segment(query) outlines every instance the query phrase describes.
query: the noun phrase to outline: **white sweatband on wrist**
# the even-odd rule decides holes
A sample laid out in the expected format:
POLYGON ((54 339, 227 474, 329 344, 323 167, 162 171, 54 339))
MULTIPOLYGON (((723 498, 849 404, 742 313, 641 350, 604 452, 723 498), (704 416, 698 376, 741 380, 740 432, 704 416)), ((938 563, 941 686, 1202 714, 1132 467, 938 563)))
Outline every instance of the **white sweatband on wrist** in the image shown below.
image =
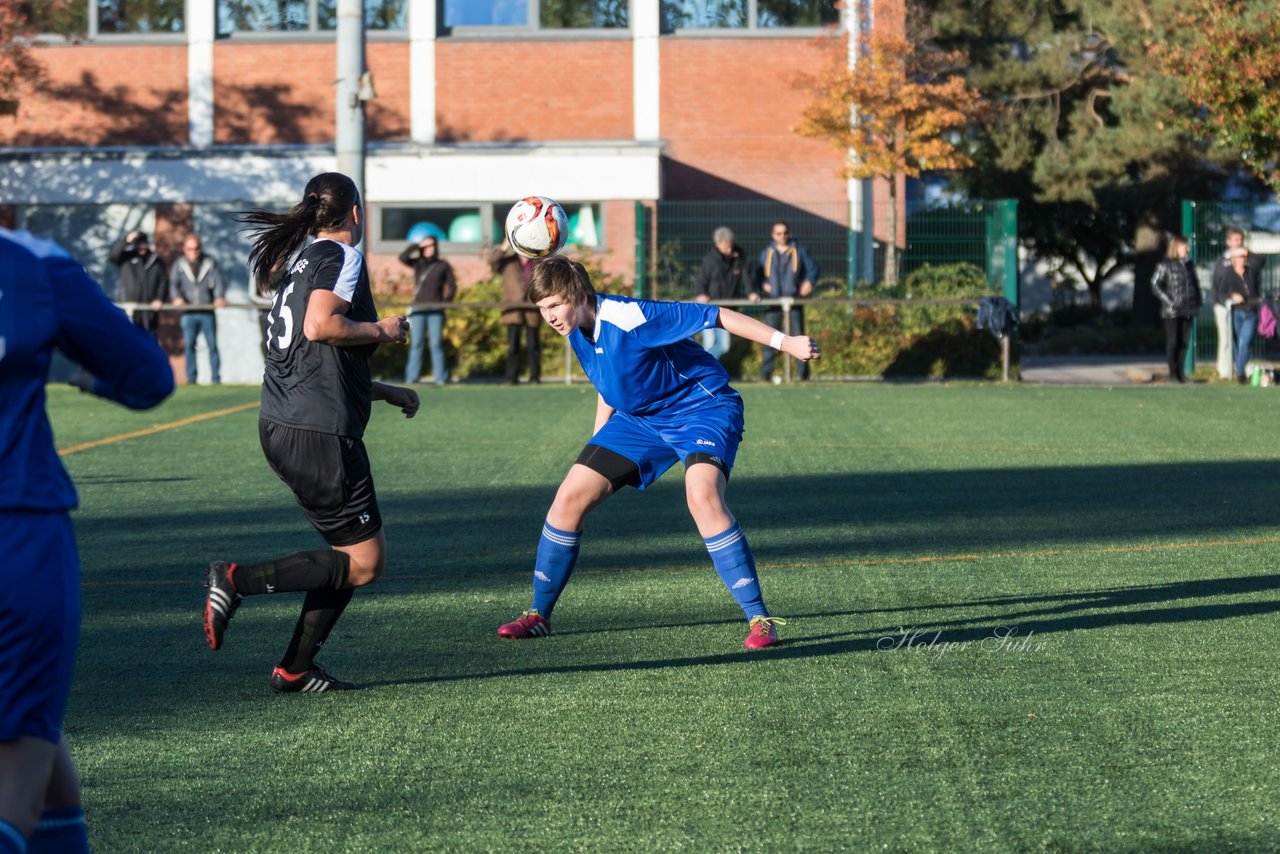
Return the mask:
POLYGON ((769 343, 769 346, 774 349, 780 351, 785 337, 782 331, 774 331, 769 343))

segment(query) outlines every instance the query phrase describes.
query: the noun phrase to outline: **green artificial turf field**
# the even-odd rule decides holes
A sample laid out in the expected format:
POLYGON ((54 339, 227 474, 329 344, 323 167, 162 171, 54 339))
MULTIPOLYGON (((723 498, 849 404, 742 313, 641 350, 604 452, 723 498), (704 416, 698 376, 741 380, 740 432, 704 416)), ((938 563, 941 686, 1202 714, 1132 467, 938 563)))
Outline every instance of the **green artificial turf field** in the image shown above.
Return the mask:
POLYGON ((727 497, 752 543, 771 610, 788 620, 779 647, 748 654, 741 613, 717 578, 686 510, 678 469, 647 493, 625 490, 589 519, 577 573, 557 607, 550 639, 500 641, 494 629, 527 608, 533 555, 546 506, 593 424, 595 392, 583 386, 425 388, 417 420, 378 404, 367 437, 391 554, 384 579, 358 593, 321 656, 325 667, 364 686, 351 694, 273 696, 266 685, 301 604, 298 594, 247 599, 217 654, 204 647, 202 569, 212 558, 257 561, 322 544, 260 455, 254 388, 185 388, 158 410, 137 415, 65 389, 50 389, 50 413, 83 502, 75 516, 84 566, 84 628, 66 732, 82 774, 91 842, 99 852, 229 851, 1185 851, 1280 850, 1280 652, 1278 392, 1251 388, 1066 388, 818 383, 791 387, 746 386, 747 431, 727 497))

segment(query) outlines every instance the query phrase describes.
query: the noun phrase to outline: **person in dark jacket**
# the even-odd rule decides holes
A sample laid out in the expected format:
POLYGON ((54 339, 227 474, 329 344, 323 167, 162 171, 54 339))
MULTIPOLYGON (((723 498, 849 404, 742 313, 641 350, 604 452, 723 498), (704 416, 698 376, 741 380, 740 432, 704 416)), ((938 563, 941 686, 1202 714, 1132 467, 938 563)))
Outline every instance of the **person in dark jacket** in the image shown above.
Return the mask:
MULTIPOLYGON (((734 235, 731 229, 723 226, 716 229, 713 234, 713 246, 704 257, 697 278, 697 293, 695 301, 706 304, 718 300, 742 298, 745 294, 753 301, 758 301, 759 296, 751 290, 747 262, 744 252, 734 241, 734 235)), ((730 333, 722 328, 714 327, 699 334, 699 341, 706 350, 717 359, 721 359, 730 347, 730 333)))
MULTIPOLYGON (((772 243, 763 250, 757 275, 757 296, 769 299, 792 297, 798 301, 810 296, 819 273, 818 267, 804 247, 791 239, 787 222, 777 221, 772 224, 771 231, 772 243)), ((789 310, 789 321, 784 331, 790 335, 804 335, 803 309, 797 302, 789 310)), ((761 379, 768 382, 772 379, 775 352, 773 348, 766 347, 762 349, 761 379)), ((763 322, 767 325, 777 328, 783 327, 781 307, 774 305, 764 312, 763 322)), ((807 361, 800 364, 800 380, 806 380, 810 372, 807 361)))
POLYGON ((1166 258, 1158 264, 1151 281, 1151 287, 1161 306, 1161 313, 1166 333, 1166 352, 1171 382, 1187 383, 1184 367, 1191 323, 1203 302, 1194 267, 1189 260, 1189 243, 1185 237, 1175 236, 1169 242, 1166 258))
POLYGON ((444 309, 428 305, 451 302, 456 294, 457 288, 454 272, 450 264, 439 256, 437 237, 429 235, 417 243, 409 245, 399 256, 400 261, 414 270, 415 287, 409 314, 410 339, 404 380, 406 384, 417 383, 421 377, 424 339, 429 343, 435 386, 444 386, 449 380, 443 345, 444 309))
POLYGON ((1242 248, 1230 257, 1229 267, 1214 270, 1214 292, 1226 294, 1223 302, 1230 308, 1233 336, 1233 367, 1236 380, 1243 385, 1248 379, 1246 374, 1250 345, 1257 330, 1261 300, 1260 278, 1256 273, 1261 268, 1250 263, 1250 253, 1242 248))
POLYGON ((1261 294, 1261 271, 1264 259, 1260 255, 1249 253, 1245 245, 1245 234, 1240 228, 1230 228, 1225 235, 1226 250, 1215 262, 1211 276, 1211 302, 1213 306, 1218 337, 1217 368, 1220 380, 1230 380, 1233 374, 1234 326, 1234 303, 1231 297, 1231 286, 1235 275, 1232 270, 1232 261, 1238 255, 1243 255, 1246 259, 1243 277, 1248 288, 1255 294, 1261 294))
POLYGON ((147 304, 150 309, 134 309, 132 313, 133 322, 151 333, 155 337, 159 319, 157 310, 162 306, 168 286, 166 270, 163 260, 152 252, 146 232, 133 229, 113 245, 109 252, 109 260, 120 269, 120 275, 117 296, 118 302, 147 304))

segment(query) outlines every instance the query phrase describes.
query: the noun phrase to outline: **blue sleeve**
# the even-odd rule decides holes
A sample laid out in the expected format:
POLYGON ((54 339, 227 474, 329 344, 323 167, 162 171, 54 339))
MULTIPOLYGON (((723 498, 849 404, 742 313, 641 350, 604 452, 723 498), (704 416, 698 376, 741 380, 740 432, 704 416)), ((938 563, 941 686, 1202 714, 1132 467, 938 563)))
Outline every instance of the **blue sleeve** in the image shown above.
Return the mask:
POLYGON ((646 347, 660 347, 686 339, 700 332, 718 325, 720 306, 689 302, 672 302, 643 300, 638 302, 645 317, 645 322, 636 327, 632 333, 646 347))
POLYGON ((77 262, 65 257, 49 257, 44 261, 53 291, 57 324, 56 345, 67 356, 90 372, 95 378, 93 393, 134 409, 146 409, 156 406, 172 393, 174 386, 173 374, 167 357, 147 332, 131 322, 124 313, 109 301, 96 283, 77 262))

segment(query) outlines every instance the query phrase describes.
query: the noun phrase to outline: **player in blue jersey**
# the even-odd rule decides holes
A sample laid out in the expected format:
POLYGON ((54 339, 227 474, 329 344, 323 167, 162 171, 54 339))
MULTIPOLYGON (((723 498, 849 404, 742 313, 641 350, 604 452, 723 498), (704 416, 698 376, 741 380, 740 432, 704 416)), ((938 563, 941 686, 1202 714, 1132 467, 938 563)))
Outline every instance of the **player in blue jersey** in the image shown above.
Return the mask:
POLYGON ((564 479, 546 517, 535 560, 532 606, 520 618, 497 629, 500 637, 518 639, 549 636, 551 613, 572 572, 578 554, 584 520, 592 510, 623 485, 645 489, 677 462, 684 462, 687 504, 718 574, 745 613, 749 626, 745 646, 751 650, 776 644, 779 619, 771 616, 764 604, 754 560, 743 531, 724 502, 724 494, 743 431, 743 403, 722 365, 690 337, 714 326, 806 361, 820 356, 817 343, 809 336, 789 336, 741 313, 709 304, 650 301, 596 294, 583 265, 559 256, 542 261, 534 271, 529 297, 556 332, 566 337, 598 395, 594 434, 564 479))
POLYGON ((0 854, 27 851, 88 851, 78 777, 61 729, 69 692, 80 619, 80 575, 78 554, 69 511, 77 505, 77 493, 57 454, 45 409, 46 387, 54 348, 83 367, 75 382, 81 389, 136 409, 154 407, 173 391, 174 380, 168 360, 149 335, 112 304, 81 266, 55 244, 0 227, 0 551, 5 557, 0 563, 0 854))

